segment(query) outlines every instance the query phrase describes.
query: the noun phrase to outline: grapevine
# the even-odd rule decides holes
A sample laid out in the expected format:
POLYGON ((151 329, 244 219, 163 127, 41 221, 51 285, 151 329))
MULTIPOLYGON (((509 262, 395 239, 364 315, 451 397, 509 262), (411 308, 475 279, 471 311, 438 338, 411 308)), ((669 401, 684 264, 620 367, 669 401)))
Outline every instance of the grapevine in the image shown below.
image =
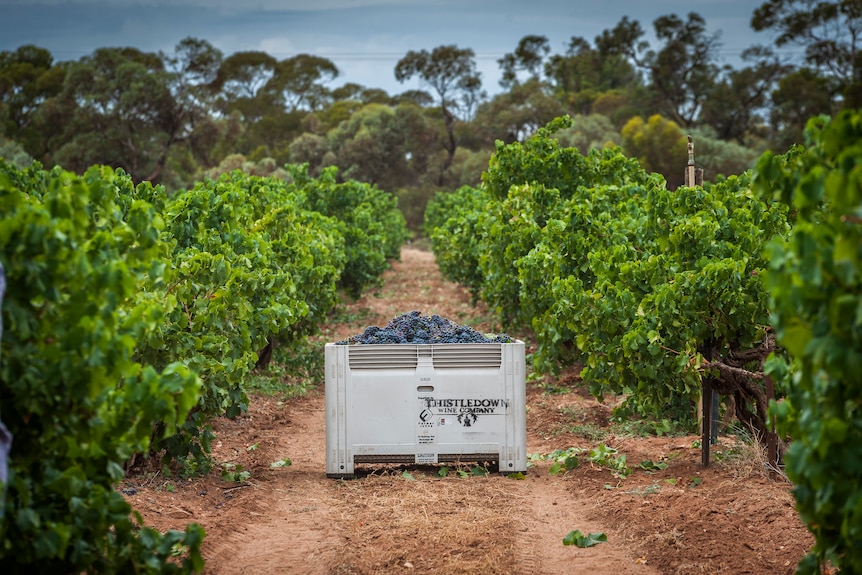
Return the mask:
POLYGON ((450 278, 465 282, 492 308, 503 325, 534 329, 537 345, 532 366, 539 372, 555 372, 569 365, 582 365, 581 375, 599 399, 606 393, 627 395, 626 412, 692 422, 694 403, 707 379, 727 400, 729 408, 758 436, 765 436, 767 419, 762 364, 774 346, 761 274, 767 265, 761 252, 767 241, 788 231, 787 208, 776 202, 764 202, 750 191, 748 173, 703 186, 668 190, 661 175, 646 173, 634 159, 626 158, 619 149, 593 150, 585 156, 561 146, 552 133, 569 121, 560 117, 524 143, 499 144, 478 192, 460 191, 448 202, 449 217, 429 216, 437 261, 455 263, 450 278), (474 260, 479 270, 473 275, 457 271, 458 262, 465 266, 474 260), (470 200, 484 194, 484 203, 470 200))
POLYGON ((782 157, 766 153, 757 165, 756 188, 766 200, 777 200, 794 210, 795 225, 789 237, 775 239, 769 246, 770 265, 765 276, 772 307, 776 337, 789 356, 775 355, 770 362, 770 370, 777 383, 786 391, 786 401, 771 405, 779 431, 792 439, 785 457, 787 474, 794 484, 794 493, 801 518, 815 537, 815 546, 799 567, 797 574, 825 573, 829 562, 842 573, 862 573, 862 444, 862 233, 862 112, 848 110, 831 119, 813 118, 806 131, 807 148, 798 147, 782 157))

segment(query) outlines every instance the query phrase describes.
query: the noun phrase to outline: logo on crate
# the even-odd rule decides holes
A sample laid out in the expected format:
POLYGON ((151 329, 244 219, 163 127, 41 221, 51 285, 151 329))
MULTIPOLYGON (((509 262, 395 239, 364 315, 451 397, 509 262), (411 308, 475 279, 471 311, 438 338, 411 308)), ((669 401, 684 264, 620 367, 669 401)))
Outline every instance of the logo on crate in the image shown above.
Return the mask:
POLYGON ((509 405, 509 401, 501 398, 479 398, 437 399, 429 397, 421 397, 424 408, 419 414, 420 421, 424 423, 430 421, 436 416, 441 416, 440 422, 441 426, 445 420, 442 416, 453 415, 462 426, 471 427, 476 423, 480 415, 505 415, 509 405))
POLYGON ((468 427, 472 426, 477 420, 478 416, 474 413, 460 413, 457 418, 458 422, 462 424, 463 426, 468 427))

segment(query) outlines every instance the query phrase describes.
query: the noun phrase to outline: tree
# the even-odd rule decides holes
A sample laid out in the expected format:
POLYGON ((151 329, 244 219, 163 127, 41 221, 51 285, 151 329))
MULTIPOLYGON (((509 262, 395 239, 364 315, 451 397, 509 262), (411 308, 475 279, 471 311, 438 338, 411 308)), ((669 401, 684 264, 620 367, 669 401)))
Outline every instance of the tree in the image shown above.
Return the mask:
POLYGON ((691 12, 685 22, 676 15, 661 16, 653 22, 656 35, 664 44, 658 51, 648 50, 639 63, 649 71, 651 86, 655 92, 661 111, 685 128, 692 126, 713 89, 714 82, 720 71, 715 64, 719 43, 717 34, 707 35, 705 21, 699 14, 691 12))
POLYGON ((572 116, 572 126, 558 131, 554 135, 562 147, 569 147, 577 149, 581 155, 587 155, 591 149, 599 149, 607 147, 614 147, 620 140, 620 135, 613 125, 608 117, 600 114, 593 114, 586 116, 572 116))
POLYGON ((684 174, 684 160, 687 156, 687 141, 685 135, 676 123, 657 114, 650 117, 646 122, 639 116, 631 119, 622 130, 623 149, 630 156, 637 157, 644 169, 662 174, 667 182, 667 187, 672 190, 683 184, 684 174))
POLYGON ((305 132, 291 142, 289 146, 289 155, 290 163, 295 164, 307 163, 309 174, 315 177, 319 176, 323 167, 329 165, 328 160, 334 162, 335 156, 330 150, 328 140, 323 136, 316 134, 305 132))
POLYGON ((771 90, 776 86, 777 82, 789 72, 789 66, 780 62, 771 49, 756 46, 745 50, 742 55, 743 61, 756 61, 753 65, 737 70, 725 66, 723 77, 717 81, 703 105, 700 120, 715 129, 717 136, 724 140, 735 140, 738 144, 743 144, 750 129, 765 122, 762 112, 766 110, 771 90))
POLYGON ((498 95, 481 105, 472 124, 472 132, 480 138, 481 146, 492 147, 497 139, 509 144, 515 141, 523 141, 543 126, 555 118, 564 115, 565 111, 559 101, 548 95, 538 79, 532 78, 525 82, 513 84, 509 91, 498 95))
POLYGON ((48 50, 32 45, 25 45, 12 52, 0 51, 0 132, 20 143, 28 153, 41 158, 44 147, 44 140, 42 132, 37 124, 37 115, 39 107, 48 99, 61 91, 66 68, 54 64, 52 56, 48 50))
POLYGON ((426 91, 422 90, 408 90, 396 96, 395 99, 399 102, 410 102, 421 107, 431 107, 434 103, 434 97, 426 91))
POLYGON ((104 164, 125 169, 137 181, 158 181, 162 174, 166 154, 182 135, 180 107, 171 90, 173 75, 167 71, 159 55, 140 51, 134 48, 103 48, 69 65, 62 91, 43 111, 40 121, 50 124, 55 123, 63 126, 62 131, 48 144, 54 149, 50 160, 80 174, 93 164, 104 164))
POLYGON ((778 87, 772 94, 772 107, 770 111, 770 122, 773 132, 773 146, 784 152, 793 145, 803 141, 803 134, 808 119, 822 114, 831 115, 834 100, 840 89, 834 77, 824 75, 811 68, 804 67, 786 75, 778 81, 778 87))
POLYGON ((585 39, 580 37, 572 37, 565 54, 552 56, 545 65, 545 73, 552 85, 556 97, 583 115, 589 114, 594 103, 605 93, 621 90, 626 91, 637 90, 642 84, 641 78, 635 67, 626 58, 627 47, 624 43, 631 32, 624 33, 620 30, 640 30, 637 22, 630 23, 626 18, 612 31, 606 30, 595 38, 595 47, 591 47, 585 39), (633 28, 626 27, 633 24, 633 28))
POLYGON ((7 139, 0 135, 0 157, 14 166, 23 169, 33 163, 33 158, 29 156, 23 148, 16 142, 7 139))
POLYGON ((221 111, 226 114, 233 110, 239 110, 248 121, 257 121, 263 114, 266 108, 260 98, 262 89, 273 76, 277 65, 277 60, 265 52, 257 51, 245 51, 232 54, 223 60, 219 68, 213 86, 221 95, 221 111))
POLYGON ((394 108, 384 104, 370 104, 359 110, 330 133, 330 145, 337 158, 337 163, 344 178, 375 184, 387 191, 418 184, 430 171, 440 178, 436 166, 432 166, 432 157, 439 148, 439 131, 423 110, 411 103, 404 103, 394 108))
POLYGON ((186 186, 200 164, 207 165, 218 146, 231 138, 231 118, 219 120, 213 116, 216 78, 221 65, 221 53, 205 41, 188 37, 178 43, 173 54, 142 52, 134 48, 105 48, 65 65, 61 92, 41 104, 36 119, 48 153, 40 159, 80 173, 93 164, 104 164, 125 169, 135 180, 170 183, 173 189, 186 186))
POLYGON ((543 69, 544 58, 551 51, 547 36, 527 35, 520 40, 514 52, 505 54, 502 58, 497 61, 503 74, 499 83, 505 89, 510 89, 519 83, 518 72, 526 72, 529 79, 539 80, 543 69))
POLYGON ((275 66, 273 75, 266 84, 265 90, 290 113, 302 109, 314 111, 321 110, 329 96, 323 84, 337 77, 339 73, 338 69, 333 62, 325 58, 306 54, 298 55, 281 61, 275 66))
POLYGON ((178 87, 190 92, 196 90, 201 98, 206 94, 211 94, 212 85, 217 79, 223 60, 222 52, 205 40, 188 37, 179 42, 175 48, 174 55, 166 55, 162 56, 168 68, 178 75, 177 81, 178 87))
POLYGON ((862 2, 855 0, 767 0, 754 11, 751 21, 752 28, 756 31, 773 30, 778 33, 775 43, 778 47, 794 44, 805 47, 805 59, 808 64, 836 79, 846 108, 862 107, 862 2))
POLYGON ((165 69, 171 75, 168 77, 169 89, 175 101, 172 123, 166 125, 168 133, 168 143, 157 157, 155 167, 149 179, 159 178, 168 162, 169 154, 174 153, 177 147, 184 146, 192 156, 195 164, 209 164, 211 152, 218 138, 218 132, 212 116, 215 93, 212 87, 223 59, 222 53, 208 42, 204 40, 187 37, 178 43, 173 54, 161 54, 165 69))
POLYGON ((332 132, 332 147, 338 158, 337 164, 344 178, 376 184, 384 189, 393 190, 406 168, 406 161, 403 136, 400 132, 394 108, 378 104, 369 104, 356 112, 332 132))
POLYGON ((395 66, 395 77, 400 83, 417 76, 436 93, 442 114, 446 131, 448 137, 444 144, 447 154, 444 171, 452 164, 457 144, 454 127, 457 119, 469 119, 478 102, 484 95, 481 90, 480 74, 476 69, 473 49, 460 49, 455 45, 443 45, 431 50, 409 51, 395 66))

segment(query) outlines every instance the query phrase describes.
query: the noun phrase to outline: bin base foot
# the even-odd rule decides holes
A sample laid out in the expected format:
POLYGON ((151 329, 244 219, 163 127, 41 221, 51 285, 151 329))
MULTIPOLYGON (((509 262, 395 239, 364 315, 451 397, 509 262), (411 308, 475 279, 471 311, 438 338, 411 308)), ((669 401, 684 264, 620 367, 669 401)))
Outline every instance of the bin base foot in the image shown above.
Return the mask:
POLYGON ((326 476, 331 479, 352 479, 354 478, 354 474, 350 473, 327 473, 326 476))

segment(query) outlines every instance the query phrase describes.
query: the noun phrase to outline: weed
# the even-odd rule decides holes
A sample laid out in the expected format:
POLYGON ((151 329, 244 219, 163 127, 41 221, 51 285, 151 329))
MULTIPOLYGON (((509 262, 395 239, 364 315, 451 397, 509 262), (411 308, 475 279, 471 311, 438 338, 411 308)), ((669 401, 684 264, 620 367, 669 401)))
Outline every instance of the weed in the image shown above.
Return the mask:
POLYGON ((640 463, 639 467, 648 473, 651 473, 656 471, 660 471, 668 467, 668 463, 658 462, 654 462, 650 460, 645 460, 640 463))
MULTIPOLYGON (((460 466, 454 470, 458 476, 462 478, 467 478, 473 476, 486 476, 490 473, 487 467, 480 465, 474 465, 472 466, 460 466)), ((448 477, 452 470, 449 466, 443 465, 438 470, 436 474, 439 477, 448 477)))
POLYGON ((251 373, 244 383, 244 387, 248 393, 254 393, 262 396, 286 399, 303 396, 323 382, 324 364, 323 344, 306 339, 288 348, 277 348, 275 354, 275 360, 266 367, 251 373))
POLYGON ((251 473, 245 470, 241 464, 229 463, 223 463, 222 465, 221 480, 228 482, 241 483, 247 480, 251 477, 251 473))
POLYGON ((677 437, 689 434, 691 431, 685 422, 678 422, 668 419, 657 420, 648 418, 630 419, 615 413, 611 420, 614 433, 621 436, 647 437, 656 436, 666 436, 677 437))
POLYGON ((631 470, 627 467, 625 454, 618 454, 617 450, 609 447, 602 443, 596 447, 589 450, 588 455, 590 461, 596 464, 606 467, 612 471, 614 476, 618 478, 624 478, 631 474, 631 470))
POLYGON ((538 454, 531 454, 529 458, 531 461, 542 460, 548 460, 553 461, 548 471, 552 475, 556 475, 577 468, 579 465, 578 455, 584 452, 583 448, 571 447, 565 450, 558 449, 546 455, 538 454))
POLYGON ((183 479, 207 475, 213 469, 214 463, 213 459, 207 454, 191 455, 176 457, 171 465, 163 464, 160 471, 164 477, 169 477, 175 475, 183 479))
POLYGON ((608 541, 605 532, 598 532, 585 535, 579 530, 574 530, 569 532, 563 540, 563 545, 574 545, 581 548, 591 547, 599 543, 608 541))

